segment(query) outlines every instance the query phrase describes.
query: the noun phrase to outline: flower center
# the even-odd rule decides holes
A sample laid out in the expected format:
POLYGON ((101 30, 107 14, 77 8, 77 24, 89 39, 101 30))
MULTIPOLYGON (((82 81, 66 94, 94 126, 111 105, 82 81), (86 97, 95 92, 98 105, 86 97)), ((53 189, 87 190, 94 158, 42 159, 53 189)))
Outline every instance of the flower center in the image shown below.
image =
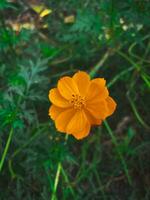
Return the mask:
POLYGON ((72 98, 71 98, 70 102, 74 107, 74 108, 79 110, 83 108, 85 105, 85 98, 79 95, 75 94, 76 95, 72 94, 72 98))

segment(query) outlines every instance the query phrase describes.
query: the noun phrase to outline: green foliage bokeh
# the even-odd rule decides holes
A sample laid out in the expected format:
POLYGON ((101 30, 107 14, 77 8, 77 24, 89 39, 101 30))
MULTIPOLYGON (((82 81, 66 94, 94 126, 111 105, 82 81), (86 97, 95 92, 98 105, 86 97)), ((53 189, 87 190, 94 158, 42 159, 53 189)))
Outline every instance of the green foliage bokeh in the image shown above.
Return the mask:
POLYGON ((150 27, 149 23, 150 17, 150 0, 91 0, 41 1, 24 1, 14 0, 10 1, 0 0, 0 7, 0 200, 68 200, 72 199, 79 200, 83 199, 90 200, 102 199, 107 200, 146 200, 150 199, 150 161, 149 157, 150 149, 150 126, 149 122, 150 94, 150 27), (53 123, 49 118, 48 111, 50 104, 48 98, 48 91, 55 86, 59 78, 65 75, 72 75, 78 70, 83 70, 91 73, 93 77, 105 77, 111 94, 117 102, 118 106, 114 115, 100 127, 93 127, 90 134, 86 139, 79 141, 70 136, 66 142, 64 134, 57 132, 53 123), (46 9, 51 10, 50 14, 43 17, 39 15, 46 9), (34 7, 39 7, 44 6, 40 12, 35 12, 34 7))

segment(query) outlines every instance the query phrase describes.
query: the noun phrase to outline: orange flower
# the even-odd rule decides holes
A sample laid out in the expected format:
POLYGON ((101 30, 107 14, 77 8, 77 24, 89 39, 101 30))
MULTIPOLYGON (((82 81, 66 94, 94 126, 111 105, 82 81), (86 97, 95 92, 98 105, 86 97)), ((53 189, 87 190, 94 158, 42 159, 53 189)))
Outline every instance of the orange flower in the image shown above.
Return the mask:
POLYGON ((89 76, 86 72, 78 71, 80 72, 75 73, 73 77, 66 76, 62 78, 58 81, 57 87, 50 90, 49 94, 49 98, 52 104, 49 110, 49 116, 55 121, 55 125, 58 131, 73 135, 76 139, 81 139, 85 137, 89 134, 91 126, 94 125, 100 125, 102 122, 104 120, 113 113, 116 107, 116 103, 109 95, 108 90, 106 86, 106 81, 102 78, 98 78, 91 80, 89 76))

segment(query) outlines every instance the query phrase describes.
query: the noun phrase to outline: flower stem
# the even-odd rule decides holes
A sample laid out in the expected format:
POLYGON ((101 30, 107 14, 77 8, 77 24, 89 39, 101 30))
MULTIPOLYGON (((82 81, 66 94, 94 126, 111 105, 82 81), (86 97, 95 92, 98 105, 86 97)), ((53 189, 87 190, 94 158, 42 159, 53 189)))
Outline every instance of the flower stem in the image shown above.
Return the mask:
MULTIPOLYGON (((56 175, 55 178, 54 185, 52 193, 51 200, 56 200, 56 194, 58 183, 59 183, 60 173, 62 169, 62 166, 61 161, 59 161, 57 167, 56 175)), ((66 144, 68 139, 68 134, 65 135, 65 140, 64 144, 66 144)))
POLYGON ((110 50, 106 51, 106 52, 100 60, 93 68, 90 73, 90 77, 93 78, 96 74, 98 71, 102 66, 109 56, 110 54, 110 50))
POLYGON ((61 162, 59 162, 58 165, 56 174, 55 178, 53 191, 52 195, 51 200, 55 200, 56 198, 56 192, 59 180, 61 169, 61 162))
POLYGON ((1 172, 4 162, 4 161, 6 157, 6 155, 8 151, 12 137, 13 133, 13 129, 12 127, 9 133, 9 134, 6 145, 4 151, 2 155, 2 157, 0 161, 0 172, 1 172))

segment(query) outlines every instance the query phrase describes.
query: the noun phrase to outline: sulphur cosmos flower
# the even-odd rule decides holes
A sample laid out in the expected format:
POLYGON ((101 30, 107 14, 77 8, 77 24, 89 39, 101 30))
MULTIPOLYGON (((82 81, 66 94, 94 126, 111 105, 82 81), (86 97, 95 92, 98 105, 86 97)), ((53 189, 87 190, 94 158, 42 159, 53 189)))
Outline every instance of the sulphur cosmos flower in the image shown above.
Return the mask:
POLYGON ((101 78, 97 78, 90 81, 90 76, 86 72, 80 71, 76 73, 71 77, 67 76, 63 77, 58 81, 57 88, 54 88, 49 91, 49 98, 52 104, 49 110, 49 116, 54 120, 55 124, 57 130, 64 133, 73 135, 77 139, 81 139, 87 136, 90 132, 91 126, 96 125, 100 125, 102 122, 104 120, 114 112, 116 108, 116 104, 114 100, 110 96, 107 88, 105 79, 101 78))

